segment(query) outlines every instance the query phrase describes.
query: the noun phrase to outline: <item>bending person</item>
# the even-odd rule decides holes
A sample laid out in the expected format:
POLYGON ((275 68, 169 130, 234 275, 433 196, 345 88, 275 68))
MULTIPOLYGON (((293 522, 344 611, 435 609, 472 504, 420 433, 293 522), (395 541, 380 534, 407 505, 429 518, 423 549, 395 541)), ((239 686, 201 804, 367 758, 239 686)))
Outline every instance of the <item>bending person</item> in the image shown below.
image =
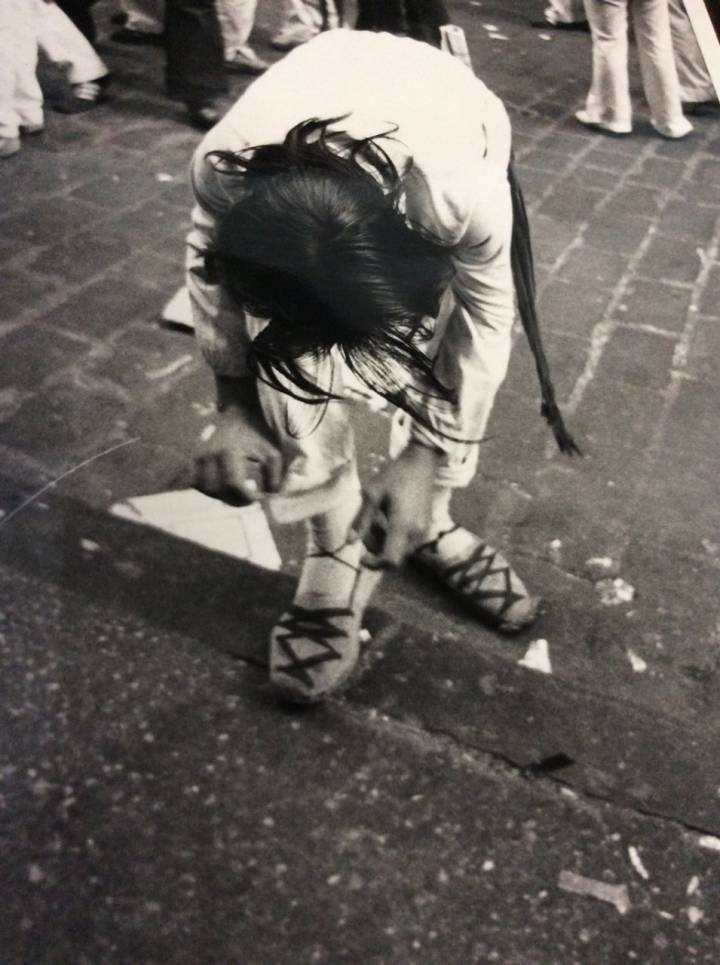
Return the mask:
MULTIPOLYGON (((194 156, 192 176, 197 201, 188 252, 188 280, 201 347, 216 376, 220 423, 196 459, 196 485, 209 494, 239 502, 253 501, 261 490, 290 492, 310 489, 342 470, 353 481, 346 500, 309 521, 307 553, 293 606, 280 619, 271 635, 270 670, 272 681, 295 700, 314 701, 344 685, 357 663, 362 612, 380 571, 412 555, 491 625, 512 633, 534 620, 537 602, 502 555, 451 518, 451 493, 473 480, 485 427, 509 361, 516 281, 524 322, 532 310, 532 270, 522 199, 510 166, 511 128, 503 104, 462 63, 426 44, 385 33, 343 31, 326 32, 286 57, 255 82, 203 141, 194 156), (342 385, 342 361, 356 377, 399 407, 392 431, 390 462, 361 495, 342 385)), ((565 451, 575 449, 562 424, 535 332, 531 332, 543 389, 543 409, 565 451)))

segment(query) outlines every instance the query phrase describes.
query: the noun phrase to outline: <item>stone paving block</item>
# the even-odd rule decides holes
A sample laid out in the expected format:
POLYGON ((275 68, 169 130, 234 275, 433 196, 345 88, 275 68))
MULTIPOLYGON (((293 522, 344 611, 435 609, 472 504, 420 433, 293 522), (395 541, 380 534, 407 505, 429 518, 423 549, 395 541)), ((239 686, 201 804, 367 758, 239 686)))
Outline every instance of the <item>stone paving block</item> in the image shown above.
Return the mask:
POLYGON ((697 181, 707 187, 716 187, 720 193, 720 159, 713 158, 700 161, 694 172, 692 180, 697 181))
POLYGON ((567 155, 559 151, 539 147, 535 147, 524 154, 522 161, 522 169, 529 168, 537 170, 555 173, 560 172, 567 166, 569 159, 567 155))
POLYGON ((101 231, 91 230, 77 235, 67 242, 61 242, 44 250, 30 264, 31 270, 54 276, 64 281, 78 284, 114 266, 131 252, 131 245, 106 230, 101 231))
POLYGON ((698 322, 689 351, 686 371, 689 376, 700 381, 715 384, 720 383, 720 325, 717 319, 701 318, 698 322))
POLYGON ((120 398, 117 391, 105 386, 90 386, 75 374, 59 377, 51 388, 46 388, 41 395, 34 395, 23 404, 10 423, 0 426, 0 443, 17 448, 44 461, 61 459, 68 465, 123 440, 125 420, 131 407, 129 401, 120 398))
POLYGON ((564 223, 579 225, 585 222, 590 218, 595 207, 602 201, 603 195, 601 191, 582 188, 563 179, 556 178, 552 193, 545 197, 539 209, 539 213, 564 223))
POLYGON ((589 223, 583 237, 584 243, 601 250, 612 252, 619 252, 632 255, 646 237, 649 227, 646 221, 636 218, 632 214, 623 215, 616 212, 609 214, 604 211, 600 215, 590 218, 589 223))
POLYGON ((619 493, 623 501, 629 500, 637 481, 636 475, 658 424, 663 402, 662 392, 604 378, 601 369, 590 383, 573 417, 573 424, 582 442, 584 450, 601 485, 619 493))
POLYGON ((143 200, 148 201, 157 192, 156 183, 152 173, 143 165, 139 165, 134 169, 124 166, 120 172, 107 172, 101 177, 87 181, 72 192, 72 197, 82 201, 90 202, 114 213, 136 205, 143 200))
POLYGON ((720 695, 720 599, 717 592, 718 580, 717 559, 707 557, 705 561, 677 553, 658 552, 657 546, 648 545, 639 537, 630 542, 625 559, 626 568, 637 576, 637 615, 641 622, 651 624, 665 662, 677 668, 680 675, 703 685, 700 694, 706 711, 715 706, 720 695))
POLYGON ((197 353, 194 338, 162 328, 154 321, 145 321, 126 328, 118 338, 94 352, 92 360, 86 369, 94 378, 107 379, 133 394, 138 399, 143 399, 166 389, 165 381, 170 375, 184 367, 188 358, 194 362, 197 353))
POLYGON ((604 349, 595 378, 602 384, 621 382, 643 389, 661 389, 668 386, 676 344, 676 338, 624 328, 617 328, 612 334, 604 349))
POLYGON ((3 269, 2 276, 2 288, 0 294, 0 320, 4 322, 16 317, 23 311, 36 305, 47 295, 57 289, 57 279, 50 278, 46 279, 29 273, 17 270, 3 269))
POLYGON ((0 339, 0 386, 14 386, 25 391, 31 391, 37 388, 47 377, 76 361, 87 352, 87 346, 80 341, 72 338, 47 326, 30 323, 25 323, 0 339))
POLYGON ((710 206, 716 209, 720 208, 720 192, 715 184, 707 183, 701 183, 697 181, 683 183, 680 187, 679 193, 692 202, 697 204, 710 206))
POLYGON ((531 235, 535 257, 539 260, 550 264, 554 263, 564 252, 577 235, 577 225, 569 224, 540 214, 535 214, 530 225, 531 235))
POLYGON ((697 244, 711 241, 720 215, 716 209, 696 204, 687 200, 671 200, 663 212, 658 222, 657 229, 660 234, 686 239, 691 239, 697 244))
MULTIPOLYGON (((547 356, 550 366, 558 400, 562 400, 568 396, 585 365, 587 352, 589 347, 586 341, 567 335, 549 331, 543 339, 547 356)), ((528 395, 529 399, 534 401, 538 396, 539 391, 534 359, 525 338, 520 336, 515 345, 512 353, 508 376, 508 384, 516 391, 528 395)))
POLYGON ((155 201, 125 209, 114 218, 112 227, 114 235, 124 240, 132 250, 141 250, 148 247, 163 248, 165 239, 182 238, 189 228, 188 209, 181 210, 162 201, 155 201))
POLYGON ((661 235, 656 235, 651 241, 637 268, 637 272, 641 276, 661 281, 668 281, 691 284, 695 281, 699 273, 701 266, 699 255, 693 246, 679 245, 676 239, 671 236, 661 235))
POLYGON ((700 297, 699 306, 699 311, 704 314, 716 317, 720 317, 720 265, 714 265, 710 272, 707 283, 700 297))
POLYGON ((618 177, 621 177, 629 171, 636 161, 636 151, 629 152, 616 146, 615 141, 607 145, 603 139, 601 144, 587 153, 583 160, 583 164, 590 167, 612 172, 618 177))
POLYGON ((702 469, 705 459, 713 460, 718 454, 717 414, 720 409, 720 386, 714 383, 710 384, 683 381, 668 417, 665 434, 667 445, 691 460, 696 473, 702 469))
POLYGON ((630 214, 636 218, 655 219, 665 202, 666 191, 662 188, 645 186, 633 182, 622 186, 609 200, 603 209, 603 214, 609 218, 618 214, 624 216, 630 214))
POLYGON ((627 256, 616 251, 604 251, 589 245, 582 244, 571 252, 558 273, 560 278, 574 284, 589 285, 595 288, 600 287, 614 288, 626 272, 627 268, 627 256))
POLYGON ((686 323, 687 314, 691 299, 691 289, 684 287, 676 287, 657 280, 648 281, 636 279, 630 283, 621 303, 617 306, 616 317, 627 323, 649 325, 664 330, 681 333, 686 323))
POLYGON ((565 333, 580 337, 589 338, 596 325, 604 316, 611 294, 607 289, 593 287, 577 281, 570 282, 554 279, 544 286, 538 300, 538 304, 543 331, 565 333))
POLYGON ((682 182, 685 167, 681 161, 656 157, 650 157, 644 161, 640 169, 633 172, 631 180, 645 186, 665 188, 674 188, 682 182))
POLYGON ((92 284, 72 295, 59 305, 41 317, 45 325, 65 329, 93 339, 103 339, 124 328, 136 318, 155 318, 162 307, 162 300, 156 290, 144 286, 133 278, 108 276, 92 284))
POLYGON ((527 204, 532 210, 532 207, 559 177, 559 175, 552 175, 529 168, 524 169, 519 164, 518 171, 518 180, 524 193, 527 204))
POLYGON ((82 202, 68 195, 61 195, 24 207, 22 211, 3 219, 0 223, 0 230, 5 238, 12 239, 19 244, 48 245, 73 235, 102 220, 106 213, 99 206, 82 202))

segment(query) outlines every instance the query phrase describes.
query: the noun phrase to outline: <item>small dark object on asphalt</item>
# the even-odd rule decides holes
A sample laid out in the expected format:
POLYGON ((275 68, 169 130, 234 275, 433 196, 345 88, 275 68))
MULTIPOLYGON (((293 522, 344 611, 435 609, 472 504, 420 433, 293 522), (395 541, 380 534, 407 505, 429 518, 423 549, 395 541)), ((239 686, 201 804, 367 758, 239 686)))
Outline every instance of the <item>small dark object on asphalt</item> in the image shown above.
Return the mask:
POLYGON ((534 28, 556 30, 582 32, 589 33, 590 29, 588 23, 584 21, 579 21, 571 23, 567 23, 559 22, 555 23, 545 20, 530 21, 530 25, 534 28))
POLYGON ((527 771, 530 775, 535 776, 554 772, 561 769, 574 765, 575 763, 574 759, 563 753, 558 753, 544 758, 538 762, 533 763, 527 767, 527 771))

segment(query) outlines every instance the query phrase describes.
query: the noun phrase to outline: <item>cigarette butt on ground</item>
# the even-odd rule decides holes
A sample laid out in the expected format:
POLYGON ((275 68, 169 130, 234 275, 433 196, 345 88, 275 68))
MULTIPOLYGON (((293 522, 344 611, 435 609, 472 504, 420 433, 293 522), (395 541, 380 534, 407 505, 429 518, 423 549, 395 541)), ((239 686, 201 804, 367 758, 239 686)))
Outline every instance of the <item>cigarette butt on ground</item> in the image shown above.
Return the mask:
POLYGON ((615 885, 582 876, 570 871, 561 870, 558 883, 561 890, 580 895, 595 898, 601 901, 614 905, 619 913, 623 915, 627 913, 631 907, 628 891, 625 884, 615 885))

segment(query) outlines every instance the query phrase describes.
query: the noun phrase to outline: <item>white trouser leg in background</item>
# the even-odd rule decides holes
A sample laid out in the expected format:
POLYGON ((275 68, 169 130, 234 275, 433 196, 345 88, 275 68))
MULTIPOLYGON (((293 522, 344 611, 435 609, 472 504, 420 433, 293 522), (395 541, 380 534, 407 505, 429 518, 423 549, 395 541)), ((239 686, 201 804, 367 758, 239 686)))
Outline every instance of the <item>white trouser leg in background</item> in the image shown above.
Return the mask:
POLYGON ((717 96, 689 18, 681 0, 669 0, 670 22, 671 33, 682 100, 688 103, 698 103, 716 100, 717 96))
POLYGON ((156 34, 162 34, 164 27, 164 0, 121 0, 120 6, 127 17, 126 28, 141 33, 156 34))
POLYGON ((56 3, 42 3, 43 9, 39 16, 38 46, 53 64, 69 63, 68 79, 71 84, 78 84, 96 80, 108 74, 108 69, 89 42, 56 3))
POLYGON ((236 52, 247 48, 249 38, 253 28, 257 4, 257 0, 216 0, 216 9, 221 29, 226 60, 231 58, 236 52))
POLYGON ((672 138, 685 136, 693 127, 683 115, 678 77, 674 58, 667 0, 630 0, 630 7, 637 45, 644 92, 650 108, 651 122, 657 131, 663 135, 672 138))
POLYGON ((279 46, 291 45, 304 42, 310 39, 326 27, 335 28, 341 25, 339 16, 334 0, 284 0, 282 26, 272 42, 279 46))
POLYGON ((590 120, 618 130, 630 130, 632 123, 632 108, 629 90, 627 0, 585 0, 585 9, 592 33, 592 79, 586 102, 586 110, 590 120))
POLYGON ((43 125, 43 96, 36 76, 37 58, 37 35, 39 8, 44 5, 37 0, 1 0, 0 5, 0 137, 9 138, 17 137, 22 126, 36 127, 43 125))
POLYGON ((544 17, 549 23, 556 24, 572 24, 585 22, 586 18, 584 9, 583 0, 549 0, 548 6, 544 9, 544 17))

